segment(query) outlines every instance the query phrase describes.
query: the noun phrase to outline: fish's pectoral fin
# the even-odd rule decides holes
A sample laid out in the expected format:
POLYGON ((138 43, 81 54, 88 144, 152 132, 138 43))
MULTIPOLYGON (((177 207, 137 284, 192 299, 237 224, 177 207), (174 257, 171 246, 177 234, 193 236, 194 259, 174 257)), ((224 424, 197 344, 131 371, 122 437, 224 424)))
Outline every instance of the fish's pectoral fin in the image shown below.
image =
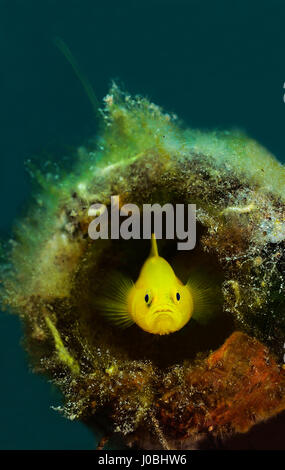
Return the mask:
POLYGON ((133 286, 133 283, 131 279, 121 274, 122 273, 113 272, 104 282, 104 287, 94 302, 94 306, 97 312, 105 318, 111 323, 121 328, 126 328, 134 324, 134 322, 128 310, 128 296, 130 291, 133 286))
POLYGON ((206 324, 212 320, 215 316, 222 312, 222 294, 220 286, 213 280, 208 279, 203 277, 203 274, 195 274, 191 275, 186 284, 191 294, 193 301, 194 306, 192 318, 201 324, 206 324))

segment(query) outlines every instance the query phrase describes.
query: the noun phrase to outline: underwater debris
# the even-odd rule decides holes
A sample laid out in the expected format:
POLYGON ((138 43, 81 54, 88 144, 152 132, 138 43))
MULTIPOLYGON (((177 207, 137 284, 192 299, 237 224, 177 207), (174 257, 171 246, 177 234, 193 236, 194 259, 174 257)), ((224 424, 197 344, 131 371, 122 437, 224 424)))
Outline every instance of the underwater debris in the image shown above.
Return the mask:
MULTIPOLYGON (((236 432, 242 433, 246 432, 256 423, 276 414, 284 409, 285 403, 284 387, 285 383, 285 375, 264 346, 256 340, 241 332, 235 332, 226 341, 223 346, 206 358, 186 367, 176 366, 175 372, 177 377, 176 384, 170 375, 166 376, 161 393, 156 404, 161 435, 168 437, 168 446, 175 449, 186 448, 209 435, 228 436, 236 432)), ((152 448, 152 442, 151 435, 138 429, 136 434, 128 438, 131 444, 144 442, 145 447, 152 448)))
POLYGON ((285 326, 284 306, 285 246, 285 169, 269 152, 245 135, 235 132, 204 132, 186 129, 176 119, 145 99, 124 94, 114 85, 105 100, 105 108, 102 112, 102 131, 89 148, 79 148, 78 162, 73 171, 52 177, 37 172, 40 185, 35 205, 17 226, 11 248, 1 266, 1 297, 3 306, 19 314, 25 324, 25 342, 35 371, 44 373, 60 387, 65 399, 62 410, 67 417, 91 423, 101 413, 105 414, 113 431, 122 434, 128 442, 148 447, 150 434, 156 448, 164 447, 175 448, 182 439, 186 448, 198 437, 212 434, 225 436, 235 432, 246 432, 251 426, 280 412, 285 408, 284 389, 283 349, 285 326), (91 240, 87 235, 91 219, 87 210, 94 203, 108 204, 112 195, 120 195, 121 204, 132 202, 140 207, 145 203, 197 204, 198 239, 196 248, 190 252, 177 253, 175 241, 161 240, 161 255, 169 261, 184 283, 191 271, 212 269, 222 292, 211 310, 219 312, 202 325, 193 320, 178 332, 155 338, 134 325, 126 332, 108 324, 96 309, 96 299, 102 290, 107 274, 115 268, 135 280, 150 248, 147 240, 91 240))

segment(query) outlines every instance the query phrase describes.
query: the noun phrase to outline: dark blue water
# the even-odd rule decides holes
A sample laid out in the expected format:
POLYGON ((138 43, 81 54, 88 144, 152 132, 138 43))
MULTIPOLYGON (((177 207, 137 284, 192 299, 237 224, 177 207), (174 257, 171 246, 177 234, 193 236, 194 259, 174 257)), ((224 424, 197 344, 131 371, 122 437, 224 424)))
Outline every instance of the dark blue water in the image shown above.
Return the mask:
MULTIPOLYGON (((53 44, 53 37, 60 36, 68 44, 84 73, 92 82, 99 100, 107 93, 111 79, 118 79, 129 92, 145 95, 168 110, 175 112, 191 126, 207 128, 236 126, 245 130, 285 162, 285 142, 284 138, 285 106, 283 100, 285 30, 285 4, 283 0, 221 1, 185 0, 79 0, 0 0, 0 135, 1 139, 0 172, 1 236, 8 236, 13 221, 27 201, 30 188, 23 162, 31 155, 39 155, 39 160, 52 153, 58 158, 96 132, 96 123, 88 99, 69 65, 53 44)), ((19 449, 94 448, 94 437, 83 425, 65 420, 49 406, 60 404, 60 398, 46 381, 30 373, 25 355, 20 345, 21 329, 17 318, 5 314, 0 316, 1 337, 0 348, 1 385, 0 390, 0 449, 19 449)))

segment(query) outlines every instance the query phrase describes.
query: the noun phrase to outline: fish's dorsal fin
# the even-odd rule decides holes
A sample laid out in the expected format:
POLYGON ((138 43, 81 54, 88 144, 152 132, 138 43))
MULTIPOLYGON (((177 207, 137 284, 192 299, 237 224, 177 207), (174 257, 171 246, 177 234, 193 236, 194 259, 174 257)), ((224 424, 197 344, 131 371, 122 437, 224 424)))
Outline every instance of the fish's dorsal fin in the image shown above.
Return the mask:
POLYGON ((159 256, 158 251, 156 238, 154 233, 152 233, 151 240, 151 249, 149 257, 157 257, 159 256))

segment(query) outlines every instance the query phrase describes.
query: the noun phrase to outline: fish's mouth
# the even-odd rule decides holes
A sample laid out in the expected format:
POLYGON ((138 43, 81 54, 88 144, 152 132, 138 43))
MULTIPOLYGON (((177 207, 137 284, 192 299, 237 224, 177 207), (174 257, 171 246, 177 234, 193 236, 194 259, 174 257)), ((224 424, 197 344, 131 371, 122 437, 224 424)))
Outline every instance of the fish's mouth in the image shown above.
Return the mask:
POLYGON ((152 312, 152 315, 159 316, 157 315, 165 314, 169 315, 169 313, 173 315, 174 313, 173 309, 165 308, 161 309, 158 309, 152 312))
POLYGON ((168 334, 176 330, 175 313, 174 309, 167 307, 160 307, 150 312, 150 332, 161 335, 168 334))

